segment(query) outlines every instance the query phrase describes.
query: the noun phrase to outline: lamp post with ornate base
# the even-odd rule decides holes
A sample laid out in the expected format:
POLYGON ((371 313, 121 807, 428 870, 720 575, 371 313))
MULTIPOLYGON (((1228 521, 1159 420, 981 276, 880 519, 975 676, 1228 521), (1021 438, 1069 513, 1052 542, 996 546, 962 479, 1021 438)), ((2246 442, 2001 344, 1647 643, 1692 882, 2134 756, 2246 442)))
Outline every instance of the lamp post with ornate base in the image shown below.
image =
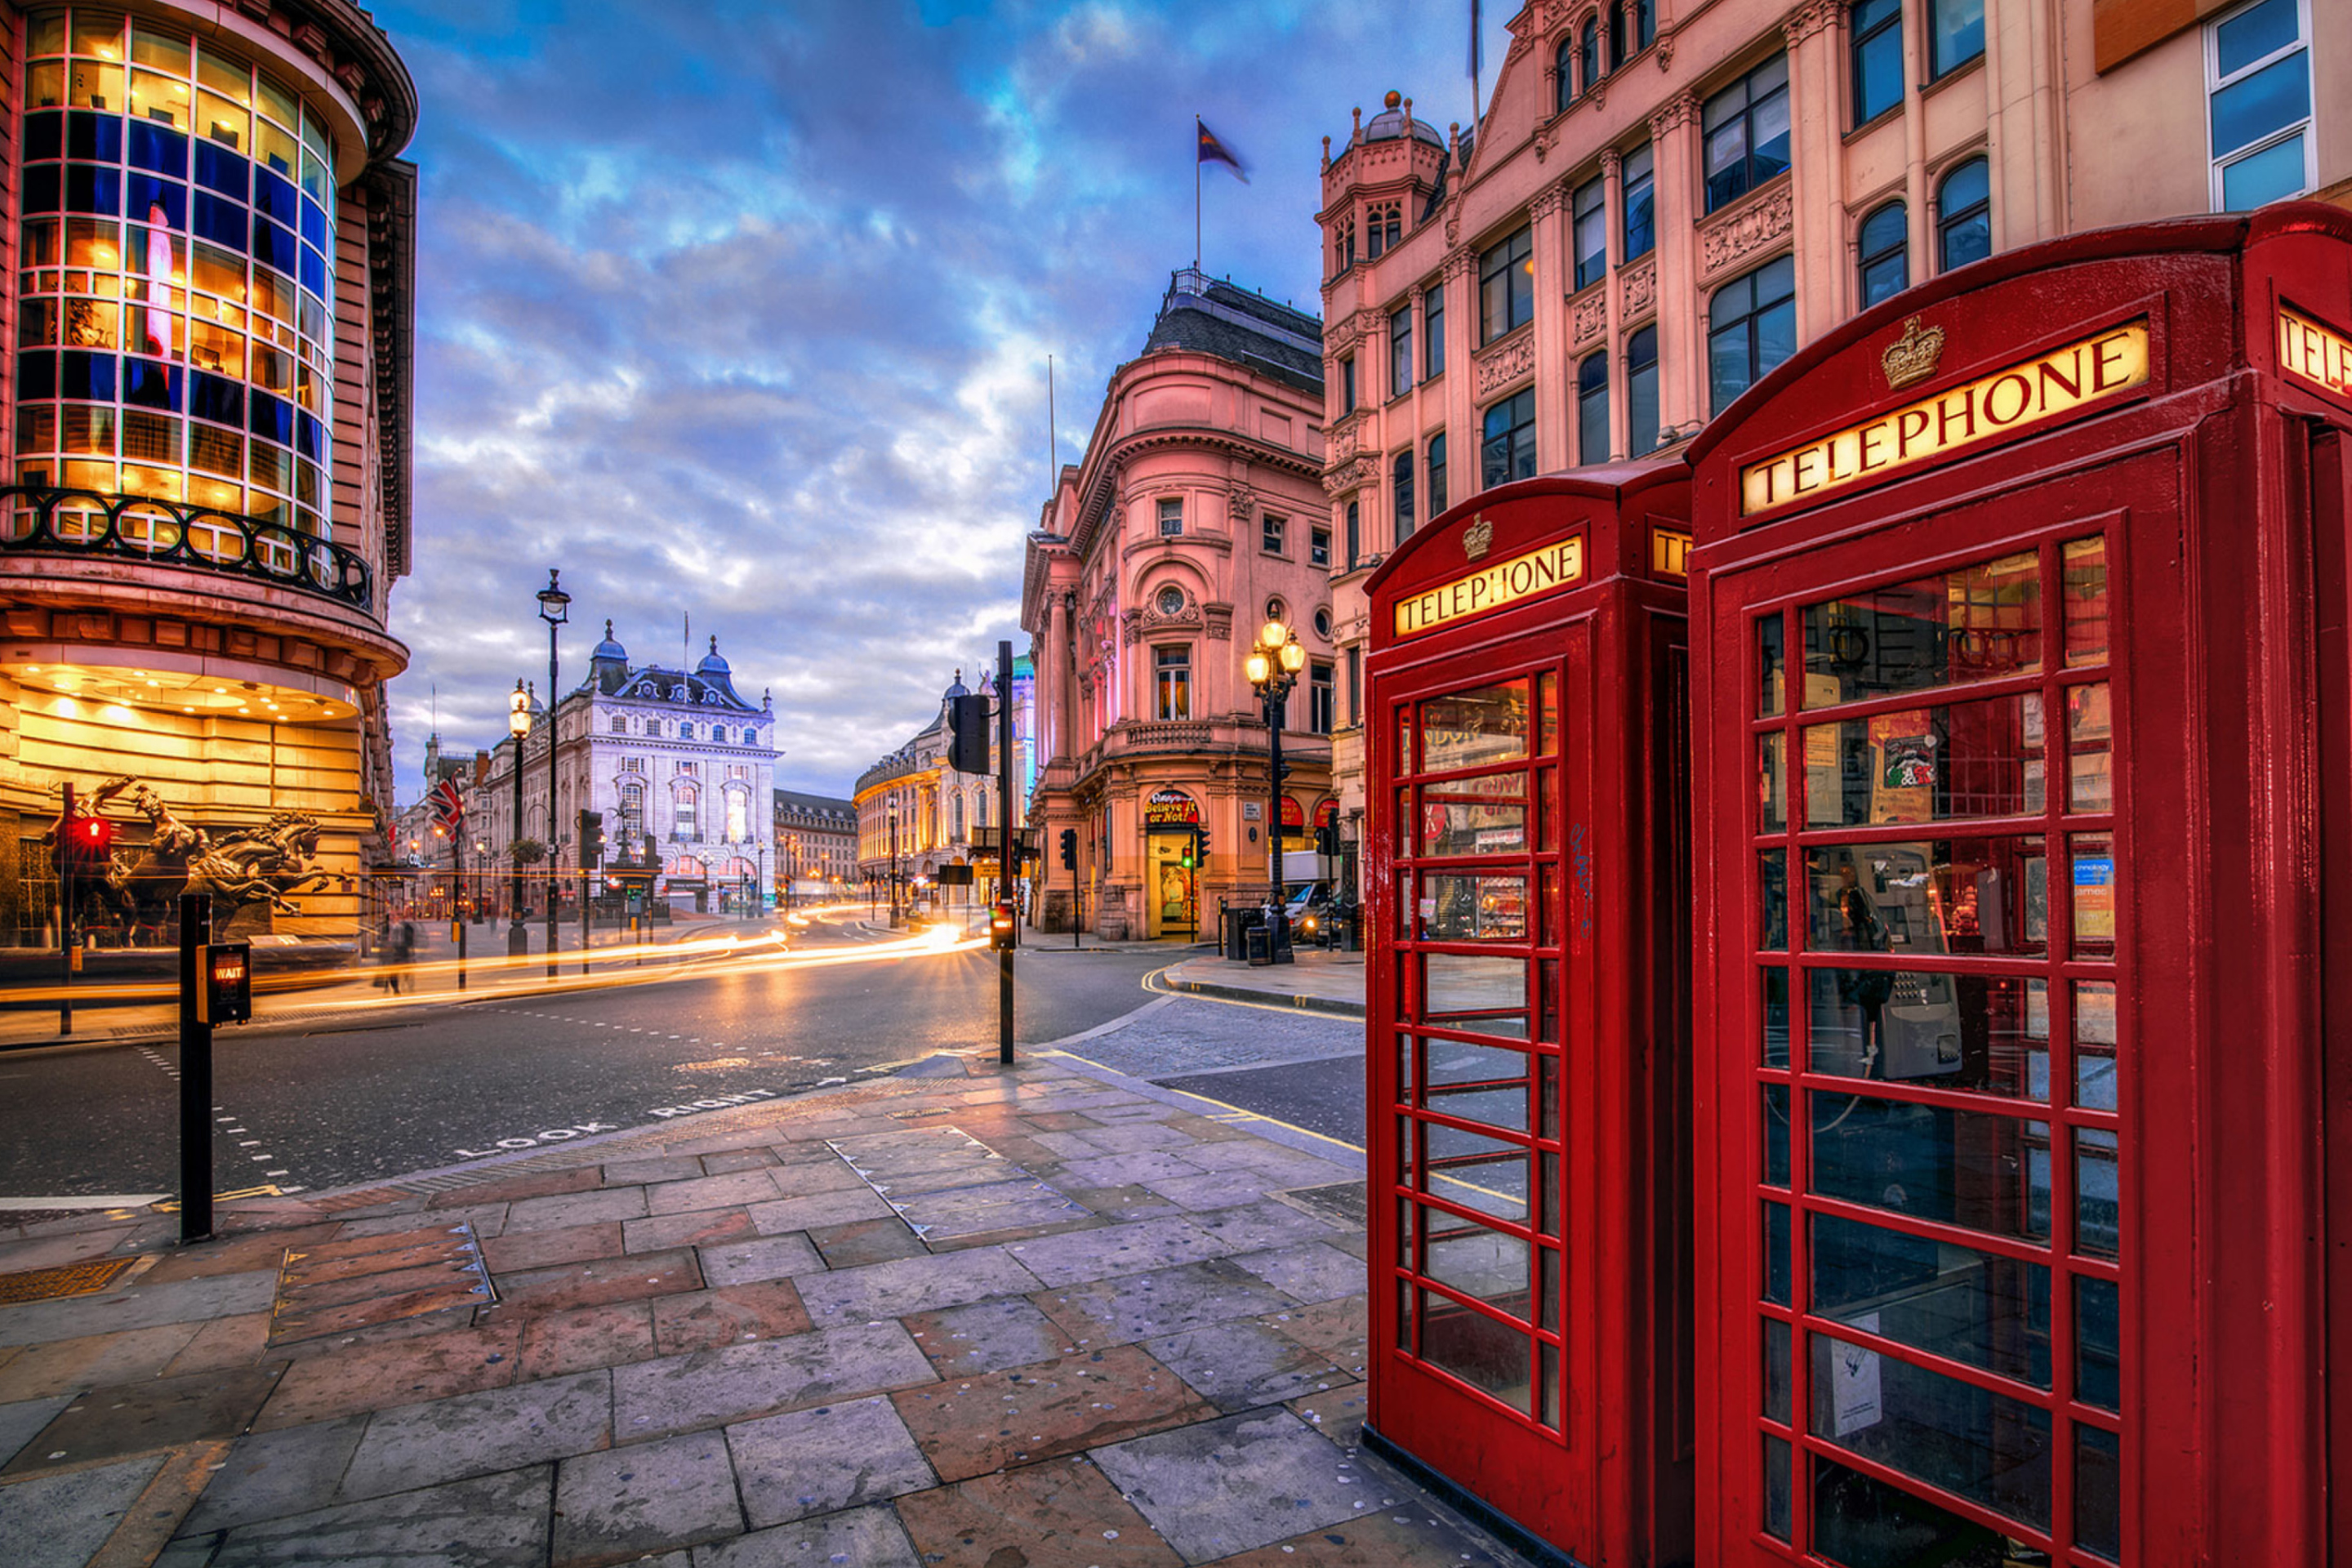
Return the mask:
POLYGON ((1282 866, 1281 809, 1283 772, 1282 732, 1288 696, 1306 660, 1306 653, 1290 628, 1280 620, 1269 619, 1261 628, 1244 661, 1245 675, 1261 698, 1269 734, 1269 813, 1267 828, 1273 902, 1269 944, 1270 955, 1276 963, 1293 962, 1287 932, 1286 891, 1282 866))

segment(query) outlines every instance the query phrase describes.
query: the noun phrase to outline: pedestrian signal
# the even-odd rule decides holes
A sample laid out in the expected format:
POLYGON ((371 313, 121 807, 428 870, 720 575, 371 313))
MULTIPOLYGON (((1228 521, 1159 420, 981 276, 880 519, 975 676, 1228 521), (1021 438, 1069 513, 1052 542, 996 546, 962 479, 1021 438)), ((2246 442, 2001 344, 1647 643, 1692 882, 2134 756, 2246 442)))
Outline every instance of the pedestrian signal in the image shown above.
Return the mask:
POLYGON ((948 763, 954 771, 983 774, 990 773, 990 700, 986 694, 956 696, 950 700, 950 740, 948 763))

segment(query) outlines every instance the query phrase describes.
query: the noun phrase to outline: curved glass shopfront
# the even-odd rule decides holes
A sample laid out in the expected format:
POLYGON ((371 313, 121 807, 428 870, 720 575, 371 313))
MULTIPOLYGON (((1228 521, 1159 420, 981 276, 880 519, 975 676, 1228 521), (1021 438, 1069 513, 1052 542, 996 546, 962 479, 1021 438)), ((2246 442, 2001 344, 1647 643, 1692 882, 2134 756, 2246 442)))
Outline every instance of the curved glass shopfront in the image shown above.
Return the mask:
POLYGON ((324 122, 284 83, 214 41, 110 11, 79 6, 35 13, 26 24, 16 444, 17 485, 185 502, 323 538, 334 350, 329 250, 334 211, 331 141, 324 122))

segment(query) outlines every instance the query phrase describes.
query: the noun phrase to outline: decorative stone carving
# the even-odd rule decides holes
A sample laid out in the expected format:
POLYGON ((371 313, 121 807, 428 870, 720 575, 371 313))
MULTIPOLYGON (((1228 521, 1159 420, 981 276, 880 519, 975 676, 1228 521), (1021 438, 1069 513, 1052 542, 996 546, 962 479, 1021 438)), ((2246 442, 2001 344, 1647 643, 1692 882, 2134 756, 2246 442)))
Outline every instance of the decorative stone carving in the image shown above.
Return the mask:
POLYGON ((1254 489, 1244 482, 1237 480, 1229 483, 1227 492, 1229 523, 1237 533, 1245 528, 1254 518, 1257 509, 1257 496, 1254 489))
POLYGON ((1795 48, 1815 34, 1834 25, 1843 9, 1843 0, 1803 0, 1782 19, 1782 29, 1789 47, 1795 48))
POLYGON ((1328 467, 1322 478, 1322 486, 1328 495, 1336 498, 1353 490, 1373 485, 1377 479, 1378 460, 1374 456, 1358 456, 1347 462, 1328 467))
POLYGON ((1621 315, 1625 318, 1633 318, 1651 308, 1656 297, 1656 264, 1653 257, 1622 272, 1621 283, 1621 315))
POLYGON ((1709 274, 1735 264, 1790 234, 1793 221, 1793 201, 1790 187, 1785 183, 1764 198, 1734 211, 1726 219, 1701 232, 1702 272, 1709 274))
POLYGON ((1696 124, 1700 119, 1698 100, 1694 93, 1682 92, 1665 100, 1651 117, 1650 122, 1654 138, 1664 139, 1680 127, 1696 124))
POLYGON ((1474 397, 1481 399, 1533 373, 1535 355, 1534 333, 1531 327, 1522 328, 1474 362, 1474 397))
POLYGON ((1538 130, 1534 141, 1534 145, 1537 160, 1541 164, 1559 140, 1559 116, 1555 118, 1538 130))
POLYGON ((1532 216, 1538 220, 1547 219, 1558 214, 1566 204, 1565 187, 1562 184, 1556 182, 1540 189, 1530 201, 1529 207, 1532 216))
MULTIPOLYGON (((1469 247, 1450 248, 1443 262, 1443 277, 1448 282, 1469 276, 1473 269, 1475 258, 1469 247)), ((1449 246, 1454 245, 1453 237, 1449 232, 1449 246)))
POLYGON ((1233 607, 1229 605, 1213 605, 1206 607, 1205 627, 1207 636, 1211 640, 1230 641, 1232 635, 1233 607))
POLYGON ((1620 153, 1613 148, 1603 150, 1600 160, 1601 171, 1604 179, 1614 179, 1620 176, 1622 169, 1622 159, 1620 153))
POLYGON ((1125 612, 1121 617, 1122 640, 1126 647, 1135 647, 1142 637, 1143 615, 1141 611, 1131 609, 1125 612))
POLYGON ((1572 321, 1572 342, 1579 346, 1601 335, 1605 330, 1607 314, 1605 295, 1602 290, 1596 289, 1590 291, 1590 297, 1579 300, 1575 305, 1572 321))

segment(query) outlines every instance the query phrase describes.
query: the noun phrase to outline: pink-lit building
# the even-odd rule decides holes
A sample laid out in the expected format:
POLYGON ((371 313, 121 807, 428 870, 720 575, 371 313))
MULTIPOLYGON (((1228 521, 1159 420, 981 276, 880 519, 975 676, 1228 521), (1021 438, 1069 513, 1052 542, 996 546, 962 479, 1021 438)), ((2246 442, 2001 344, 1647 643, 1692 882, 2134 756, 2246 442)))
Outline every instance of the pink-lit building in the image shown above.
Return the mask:
POLYGON ((1437 131, 1397 95, 1326 151, 1322 212, 1329 516, 1337 550, 1331 591, 1341 687, 1333 755, 1344 842, 1355 841, 1363 808, 1360 733, 1364 576, 1415 527, 1498 480, 1677 448, 1764 373, 1870 304, 1969 261, 2047 237, 2140 218, 2246 207, 2310 193, 2340 199, 2352 166, 2352 6, 2302 0, 1534 0, 1509 21, 1510 43, 1475 127, 1437 131))
POLYGON ((1213 930, 1220 902, 1257 901, 1266 891, 1276 828, 1291 848, 1306 847, 1305 829, 1331 807, 1328 739, 1336 719, 1336 665, 1329 602, 1333 539, 1324 520, 1320 327, 1313 317, 1192 270, 1175 272, 1142 353, 1113 373, 1083 462, 1065 468, 1025 552, 1022 622, 1034 641, 1040 766, 1030 814, 1045 859, 1034 918, 1045 931, 1070 931, 1074 889, 1081 925, 1108 938, 1189 937, 1213 930), (1278 816, 1269 800, 1267 730, 1241 664, 1259 626, 1270 616, 1292 625, 1307 655, 1285 720, 1284 758, 1289 768, 1278 816), (1065 830, 1076 834, 1076 871, 1059 858, 1065 830))

